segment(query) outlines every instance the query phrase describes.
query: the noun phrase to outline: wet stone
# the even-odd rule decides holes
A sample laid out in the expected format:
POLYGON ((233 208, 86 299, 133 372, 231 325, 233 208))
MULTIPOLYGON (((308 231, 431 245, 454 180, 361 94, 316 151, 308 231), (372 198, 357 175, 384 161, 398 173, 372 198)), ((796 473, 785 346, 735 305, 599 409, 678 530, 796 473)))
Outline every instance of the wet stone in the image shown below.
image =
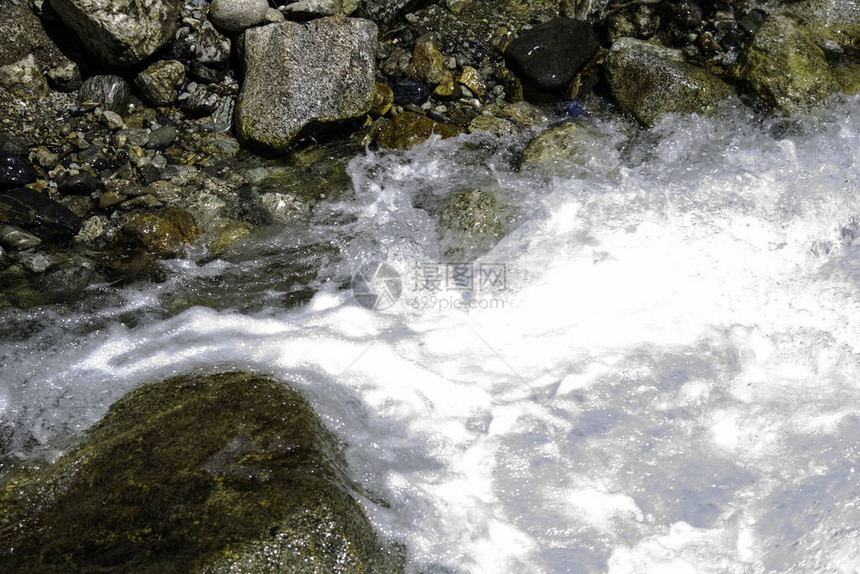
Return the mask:
POLYGON ((24 156, 13 154, 0 154, 0 188, 20 186, 29 183, 35 182, 38 176, 37 172, 31 163, 24 156))
POLYGON ((26 156, 29 150, 29 146, 26 141, 8 132, 0 132, 0 154, 6 155, 7 154, 11 155, 26 156))
POLYGON ((58 183, 58 191, 64 195, 87 195, 97 190, 100 184, 100 179, 87 173, 82 172, 77 174, 68 176, 58 183))
POLYGON ((172 257, 177 255, 185 245, 193 241, 200 235, 193 217, 190 213, 184 210, 175 208, 165 208, 150 214, 142 211, 132 213, 117 235, 116 244, 120 246, 141 247, 153 254, 160 257, 172 257))
POLYGON ((554 93, 566 90, 577 73, 587 64, 598 49, 597 39, 590 25, 585 22, 568 18, 557 18, 524 32, 510 43, 505 53, 505 58, 509 66, 525 84, 540 92, 554 93))
POLYGON ((32 229, 38 228, 40 234, 57 235, 73 235, 80 228, 80 219, 66 207, 51 199, 47 195, 25 187, 12 189, 0 194, 0 223, 9 223, 32 229))
POLYGON ((41 244, 41 239, 17 226, 11 225, 0 225, 0 245, 11 251, 26 249, 36 247, 41 244))
POLYGON ((74 293, 82 290, 88 286, 94 274, 95 266, 94 261, 82 256, 76 256, 55 266, 37 278, 35 284, 41 291, 52 294, 74 293))
POLYGON ((15 256, 15 260, 24 268, 34 273, 42 273, 51 267, 52 263, 51 257, 44 253, 40 252, 25 252, 15 256))
POLYGON ((146 68, 136 77, 135 82, 149 101, 156 106, 168 106, 178 97, 178 89, 185 77, 185 69, 181 62, 170 60, 163 60, 155 63, 146 68))
POLYGON ((106 108, 121 115, 126 113, 130 95, 130 88, 128 83, 121 77, 114 75, 96 75, 85 80, 79 89, 78 96, 80 102, 98 102, 106 108))
POLYGON ((430 95, 429 90, 425 84, 419 80, 407 77, 402 77, 392 81, 391 86, 395 104, 403 106, 410 104, 421 105, 429 99, 430 95))
POLYGON ((459 134, 460 130, 456 126, 438 122, 423 115, 412 112, 403 112, 393 118, 383 126, 377 137, 377 143, 381 148, 394 149, 407 149, 425 141, 434 135, 443 138, 453 137, 459 134))
POLYGON ((171 146, 175 142, 177 135, 177 129, 173 126, 168 125, 157 128, 150 133, 148 138, 147 147, 155 149, 165 149, 171 146))

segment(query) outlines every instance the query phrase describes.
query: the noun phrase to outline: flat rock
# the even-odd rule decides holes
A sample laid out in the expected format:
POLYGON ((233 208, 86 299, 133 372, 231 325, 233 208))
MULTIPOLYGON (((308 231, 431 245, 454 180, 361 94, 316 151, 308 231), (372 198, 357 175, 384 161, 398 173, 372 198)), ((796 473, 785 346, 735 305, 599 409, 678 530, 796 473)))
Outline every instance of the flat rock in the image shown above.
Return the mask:
POLYGON ((334 16, 318 19, 307 23, 285 22, 253 28, 246 31, 244 52, 245 80, 236 105, 236 134, 241 141, 284 152, 299 135, 315 133, 344 121, 363 117, 371 108, 375 91, 375 54, 378 30, 371 21, 334 16))
POLYGON ((90 54, 104 63, 117 66, 127 66, 135 64, 150 56, 172 39, 178 27, 182 0, 48 0, 62 21, 79 39, 81 43, 90 54))

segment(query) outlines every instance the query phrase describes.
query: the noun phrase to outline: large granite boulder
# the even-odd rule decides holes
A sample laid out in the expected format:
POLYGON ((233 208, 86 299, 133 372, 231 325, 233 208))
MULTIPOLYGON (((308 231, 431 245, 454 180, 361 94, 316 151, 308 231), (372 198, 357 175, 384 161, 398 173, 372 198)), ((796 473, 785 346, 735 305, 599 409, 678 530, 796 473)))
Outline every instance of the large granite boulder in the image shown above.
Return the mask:
POLYGON ((371 109, 375 88, 375 54, 377 38, 377 26, 370 21, 335 16, 318 19, 307 23, 285 22, 250 29, 245 32, 244 58, 245 80, 237 101, 235 118, 237 136, 242 141, 283 152, 298 136, 317 132, 345 121, 363 117, 371 109))
POLYGON ((789 113, 823 103, 825 99, 840 89, 831 73, 823 51, 816 43, 816 39, 807 29, 792 18, 780 15, 770 15, 757 31, 752 42, 741 55, 732 73, 763 101, 772 107, 789 113))
POLYGON ((225 574, 229 572, 352 573, 384 573, 401 571, 398 556, 384 552, 354 493, 340 444, 299 393, 266 377, 238 373, 205 376, 182 376, 144 386, 120 399, 89 432, 83 444, 51 465, 5 473, 0 480, 0 571, 27 574, 155 572, 225 574))
POLYGON ((605 64, 606 75, 613 95, 621 108, 634 116, 646 126, 652 126, 663 113, 689 114, 703 111, 719 101, 735 94, 734 89, 722 80, 703 69, 686 62, 680 50, 676 50, 632 38, 621 38, 612 45, 605 64))
POLYGON ((135 64, 150 56, 172 39, 178 27, 182 0, 50 0, 50 4, 66 26, 72 30, 89 53, 104 63, 117 66, 127 66, 135 64))

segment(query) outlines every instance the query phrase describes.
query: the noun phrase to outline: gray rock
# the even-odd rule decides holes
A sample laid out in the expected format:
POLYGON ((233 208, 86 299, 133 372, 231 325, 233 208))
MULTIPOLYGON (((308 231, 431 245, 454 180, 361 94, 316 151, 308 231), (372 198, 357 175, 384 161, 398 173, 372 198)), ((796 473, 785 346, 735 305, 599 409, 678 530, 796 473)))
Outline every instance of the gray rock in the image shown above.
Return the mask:
POLYGON ((11 251, 25 249, 35 247, 41 244, 41 239, 34 235, 14 225, 0 225, 0 245, 11 251))
POLYGON ((150 102, 156 106, 168 106, 177 98, 179 88, 185 77, 185 69, 181 62, 173 60, 162 60, 151 65, 139 73, 135 80, 135 84, 139 87, 150 102))
POLYGON ((742 54, 731 73, 768 105, 789 113, 823 103, 824 99, 838 91, 840 87, 831 74, 823 50, 816 44, 814 36, 794 19, 779 15, 772 15, 767 17, 750 44, 742 54))
POLYGON ((653 125, 662 114, 669 113, 687 114, 701 112, 720 101, 735 94, 734 89, 725 82, 701 68, 687 63, 680 51, 630 38, 622 38, 613 44, 605 63, 606 74, 614 97, 624 111, 630 113, 647 126, 653 125))
POLYGON ((190 70, 192 74, 207 82, 216 82, 222 80, 226 74, 228 67, 231 49, 231 40, 222 34, 209 22, 205 21, 199 29, 194 34, 194 45, 190 62, 190 70))
POLYGON ((127 113, 128 104, 130 96, 130 86, 122 77, 114 75, 97 75, 87 78, 81 85, 78 92, 78 98, 80 102, 98 102, 105 108, 121 115, 127 113))
POLYGON ((24 252, 16 256, 15 259, 22 267, 34 273, 42 273, 51 267, 53 262, 50 256, 41 252, 24 252))
POLYGON ((106 64, 121 66, 133 65, 152 55, 172 38, 178 26, 181 4, 181 0, 50 0, 51 7, 56 11, 63 23, 75 33, 89 53, 106 64))
POLYGON ((154 129, 149 135, 147 146, 154 149, 165 149, 170 147, 175 142, 177 135, 176 127, 169 125, 154 129))
POLYGON ((377 38, 377 27, 367 20, 338 17, 326 17, 303 24, 287 22, 250 29, 245 34, 245 81, 236 104, 236 132, 239 140, 281 151, 286 150, 292 141, 301 134, 315 132, 327 125, 363 116, 371 109, 375 86, 375 54, 377 38))
POLYGON ((209 11, 209 18, 214 25, 222 29, 233 32, 240 32, 248 28, 266 23, 269 6, 267 0, 212 0, 209 11))

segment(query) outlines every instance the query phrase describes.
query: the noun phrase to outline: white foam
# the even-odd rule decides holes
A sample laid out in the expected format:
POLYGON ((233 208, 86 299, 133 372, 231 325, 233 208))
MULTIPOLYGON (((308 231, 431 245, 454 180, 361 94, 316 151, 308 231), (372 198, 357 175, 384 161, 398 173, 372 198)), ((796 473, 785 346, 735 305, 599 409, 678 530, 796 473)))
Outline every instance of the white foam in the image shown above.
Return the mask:
MULTIPOLYGON (((745 117, 743 110, 728 110, 722 119, 690 118, 661 122, 654 160, 621 169, 618 179, 532 179, 505 166, 505 146, 482 156, 461 142, 436 142, 399 155, 361 157, 350 164, 357 198, 341 207, 355 216, 354 236, 341 248, 349 265, 384 258, 405 276, 400 304, 382 313, 362 308, 347 293, 324 287, 306 307, 288 312, 270 308, 257 315, 194 308, 170 319, 91 333, 43 363, 14 368, 0 395, 0 413, 45 443, 65 429, 90 425, 123 393, 144 381, 191 369, 245 368, 271 373, 300 387, 331 426, 351 443, 349 459, 363 485, 389 501, 391 509, 365 504, 378 528, 406 542, 414 572, 434 564, 458 572, 654 572, 849 571, 857 537, 849 532, 830 542, 828 528, 851 527, 856 481, 856 433, 860 428, 860 253, 842 238, 840 228, 860 212, 860 197, 845 181, 857 182, 860 129, 839 110, 806 135, 775 141, 745 117), (416 309, 407 302, 417 294, 409 270, 440 256, 431 217, 412 203, 421 194, 438 195, 479 184, 506 190, 528 217, 493 250, 477 262, 506 265, 505 290, 474 295, 504 305, 416 309), (814 496, 826 507, 806 508, 814 496)), ((145 290, 126 307, 144 309, 159 302, 145 290)), ((38 349, 19 355, 32 362, 38 349)))

